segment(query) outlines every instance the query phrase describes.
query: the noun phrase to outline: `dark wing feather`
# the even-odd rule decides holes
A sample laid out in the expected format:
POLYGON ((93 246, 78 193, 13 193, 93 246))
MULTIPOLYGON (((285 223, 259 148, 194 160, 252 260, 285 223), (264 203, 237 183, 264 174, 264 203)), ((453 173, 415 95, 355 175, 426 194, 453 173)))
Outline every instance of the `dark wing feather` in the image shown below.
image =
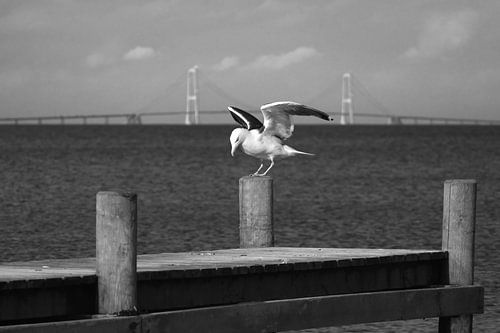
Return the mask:
POLYGON ((229 106, 228 109, 234 120, 240 124, 240 125, 248 130, 257 129, 263 128, 263 124, 257 118, 253 116, 249 113, 233 106, 229 106))

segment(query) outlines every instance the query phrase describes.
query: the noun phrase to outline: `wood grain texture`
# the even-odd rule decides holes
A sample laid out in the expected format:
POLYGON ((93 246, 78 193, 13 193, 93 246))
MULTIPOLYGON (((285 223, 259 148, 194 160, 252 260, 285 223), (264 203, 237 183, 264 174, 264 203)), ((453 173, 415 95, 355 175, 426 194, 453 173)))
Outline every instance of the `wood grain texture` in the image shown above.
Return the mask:
MULTIPOLYGON (((476 198, 477 184, 475 180, 449 180, 444 183, 443 210, 442 249, 449 252, 449 257, 447 283, 455 285, 471 285, 474 281, 475 216, 476 214, 476 198)), ((456 317, 446 317, 440 318, 439 327, 439 332, 446 333, 472 332, 472 323, 473 319, 471 315, 456 317)))
POLYGON ((240 222, 239 226, 240 230, 240 248, 259 247, 269 247, 274 245, 273 208, 273 179, 268 176, 246 176, 239 179, 239 206, 240 222))
MULTIPOLYGON (((415 288, 430 285, 443 284, 444 269, 447 262, 447 253, 442 251, 391 249, 351 249, 270 247, 266 248, 229 249, 222 250, 138 255, 138 309, 154 311, 243 302, 357 292, 415 288)), ((95 296, 97 287, 95 258, 82 258, 8 263, 0 265, 0 321, 25 318, 97 313, 95 296)))
POLYGON ((446 314, 479 313, 483 312, 483 289, 479 287, 454 287, 450 288, 435 288, 327 296, 313 297, 253 303, 246 303, 228 306, 163 313, 144 315, 143 320, 143 329, 150 332, 159 332, 163 330, 173 332, 272 332, 383 321, 400 320, 434 317, 446 314), (466 298, 471 302, 461 302, 466 298))
POLYGON ((44 333, 73 332, 146 332, 150 333, 169 332, 197 333, 202 332, 218 332, 222 333, 237 332, 271 332, 382 321, 403 320, 469 313, 481 313, 483 309, 484 288, 476 286, 463 286, 461 287, 445 287, 338 295, 334 295, 262 302, 254 302, 223 306, 155 313, 129 317, 116 317, 54 323, 0 327, 0 332, 7 333, 40 332, 44 333), (462 302, 465 298, 469 302, 462 302))
MULTIPOLYGON (((264 248, 232 249, 170 253, 148 254, 137 256, 137 269, 142 280, 157 277, 193 278, 201 276, 234 275, 249 274, 255 272, 258 266, 261 271, 282 271, 320 269, 340 267, 362 266, 406 262, 447 259, 447 253, 440 250, 375 249, 337 248, 306 248, 284 247, 269 247, 264 248)), ((76 258, 74 259, 52 259, 33 261, 0 263, 0 289, 30 288, 41 287, 60 283, 65 284, 95 283, 96 258, 76 258)))
POLYGON ((96 272, 98 283, 98 301, 99 313, 108 314, 135 309, 137 305, 137 276, 136 272, 137 250, 137 198, 136 194, 113 192, 99 192, 96 197, 96 272))

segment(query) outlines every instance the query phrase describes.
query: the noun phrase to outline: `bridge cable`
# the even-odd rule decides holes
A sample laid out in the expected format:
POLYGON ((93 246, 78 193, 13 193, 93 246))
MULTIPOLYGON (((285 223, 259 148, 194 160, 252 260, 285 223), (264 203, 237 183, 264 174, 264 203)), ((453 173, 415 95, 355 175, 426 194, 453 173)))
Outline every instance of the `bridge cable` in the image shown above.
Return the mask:
POLYGON ((257 108, 251 106, 228 93, 223 89, 212 81, 205 75, 200 72, 202 71, 198 71, 199 75, 200 81, 203 81, 204 85, 202 86, 205 86, 211 91, 220 97, 231 102, 235 104, 235 106, 240 106, 241 108, 245 108, 249 110, 253 110, 257 108))
POLYGON ((178 88, 183 82, 185 79, 185 74, 183 73, 180 75, 173 81, 158 95, 152 99, 146 104, 139 108, 133 113, 138 114, 146 114, 146 116, 148 112, 145 112, 149 109, 156 103, 161 99, 167 97, 171 96, 174 91, 174 88, 178 88))
POLYGON ((376 98, 372 95, 369 91, 361 82, 356 76, 352 75, 353 80, 352 83, 352 87, 358 92, 365 97, 370 100, 372 105, 378 110, 378 112, 386 116, 389 116, 393 114, 390 110, 386 107, 376 98))

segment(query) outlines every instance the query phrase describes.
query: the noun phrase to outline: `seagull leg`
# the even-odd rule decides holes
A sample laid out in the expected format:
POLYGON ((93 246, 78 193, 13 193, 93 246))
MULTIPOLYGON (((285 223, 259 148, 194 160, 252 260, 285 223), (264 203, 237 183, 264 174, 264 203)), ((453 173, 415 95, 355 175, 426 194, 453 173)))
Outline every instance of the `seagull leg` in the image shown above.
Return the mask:
POLYGON ((263 164, 263 160, 261 160, 261 164, 257 171, 254 173, 250 175, 252 176, 256 176, 260 175, 257 173, 262 169, 264 162, 263 164))
POLYGON ((268 168, 264 173, 260 174, 260 176, 265 176, 268 172, 274 165, 274 160, 272 157, 270 158, 271 162, 270 166, 268 168))

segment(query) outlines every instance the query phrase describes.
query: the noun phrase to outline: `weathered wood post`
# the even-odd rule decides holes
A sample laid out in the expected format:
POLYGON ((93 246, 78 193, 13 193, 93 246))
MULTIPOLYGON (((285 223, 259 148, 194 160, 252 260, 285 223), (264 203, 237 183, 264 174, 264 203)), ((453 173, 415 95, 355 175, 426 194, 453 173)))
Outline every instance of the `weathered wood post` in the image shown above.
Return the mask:
POLYGON ((137 195, 132 193, 114 192, 105 191, 97 193, 96 200, 96 270, 98 281, 98 310, 100 314, 110 314, 128 311, 135 311, 137 307, 137 279, 136 275, 137 257, 137 195))
POLYGON ((239 202, 240 224, 240 248, 261 247, 270 247, 274 246, 273 211, 273 179, 268 176, 246 176, 239 179, 239 202))
MULTIPOLYGON (((458 285, 469 285, 473 284, 474 274, 474 251, 476 200, 476 196, 477 184, 475 180, 447 180, 444 184, 443 219, 442 234, 442 249, 449 252, 448 283, 458 285)), ((472 315, 463 315, 455 317, 441 317, 439 321, 439 333, 446 333, 472 332, 472 315)))

